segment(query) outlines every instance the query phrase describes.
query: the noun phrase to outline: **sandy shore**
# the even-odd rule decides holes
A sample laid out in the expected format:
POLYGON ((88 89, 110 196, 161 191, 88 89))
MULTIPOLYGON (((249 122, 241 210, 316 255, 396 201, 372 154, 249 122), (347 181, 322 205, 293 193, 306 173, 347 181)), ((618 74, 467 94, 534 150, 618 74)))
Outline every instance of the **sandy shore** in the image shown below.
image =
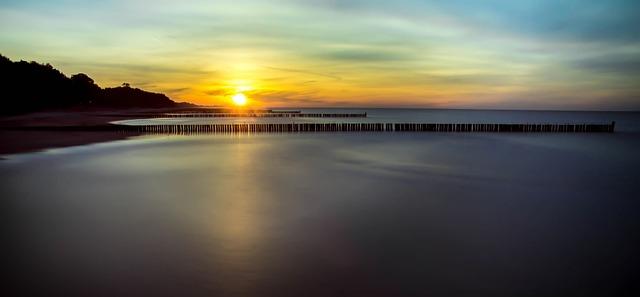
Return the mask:
MULTIPOLYGON (((155 109, 140 109, 98 110, 76 109, 33 113, 15 116, 0 117, 0 155, 3 155, 41 150, 51 148, 73 146, 124 139, 140 134, 136 132, 102 131, 94 127, 105 125, 113 121, 154 117, 164 113, 230 112, 234 110, 215 107, 207 107, 191 106, 189 107, 182 107, 155 109)), ((269 110, 252 110, 252 112, 269 112, 269 110)))
POLYGON ((136 133, 109 131, 82 131, 82 127, 86 127, 106 124, 112 121, 128 119, 143 118, 144 114, 148 114, 149 110, 131 110, 124 113, 120 111, 74 111, 44 112, 0 118, 0 155, 10 154, 41 150, 49 148, 73 146, 124 139, 137 135, 136 133), (65 128, 67 127, 76 127, 78 131, 56 131, 55 128, 65 128))
POLYGON ((136 135, 129 133, 128 134, 115 132, 84 132, 42 131, 0 131, 0 155, 3 155, 42 150, 52 148, 73 146, 124 139, 136 135))

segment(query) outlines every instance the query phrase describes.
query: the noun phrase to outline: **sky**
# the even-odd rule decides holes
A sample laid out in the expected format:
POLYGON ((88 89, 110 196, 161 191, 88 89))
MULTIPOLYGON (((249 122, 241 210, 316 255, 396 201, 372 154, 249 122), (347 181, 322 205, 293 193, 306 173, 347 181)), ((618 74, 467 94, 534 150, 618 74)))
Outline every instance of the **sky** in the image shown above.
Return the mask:
POLYGON ((589 110, 640 110, 640 0, 449 0, 445 1, 415 0, 307 0, 157 1, 125 0, 80 1, 76 0, 0 0, 0 53, 12 59, 49 63, 66 74, 87 73, 102 87, 118 86, 125 82, 142 89, 164 93, 175 100, 207 105, 228 105, 235 94, 242 92, 253 106, 278 107, 332 106, 339 107, 402 107, 589 110))

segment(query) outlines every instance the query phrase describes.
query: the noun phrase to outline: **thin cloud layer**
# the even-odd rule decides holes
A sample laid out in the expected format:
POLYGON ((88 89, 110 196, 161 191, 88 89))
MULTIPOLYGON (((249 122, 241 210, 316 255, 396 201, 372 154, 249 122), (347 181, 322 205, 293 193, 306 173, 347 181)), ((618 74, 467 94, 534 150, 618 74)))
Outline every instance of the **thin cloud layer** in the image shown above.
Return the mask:
POLYGON ((13 59, 35 60, 54 64, 68 74, 86 72, 103 86, 119 85, 123 82, 138 82, 179 100, 211 105, 226 104, 233 93, 244 92, 254 103, 269 106, 392 106, 579 109, 640 109, 640 2, 623 0, 603 1, 590 0, 580 1, 510 1, 492 0, 410 1, 350 0, 346 1, 294 0, 261 1, 251 0, 217 1, 130 1, 116 0, 93 2, 70 0, 4 1, 0 4, 0 52, 13 59))

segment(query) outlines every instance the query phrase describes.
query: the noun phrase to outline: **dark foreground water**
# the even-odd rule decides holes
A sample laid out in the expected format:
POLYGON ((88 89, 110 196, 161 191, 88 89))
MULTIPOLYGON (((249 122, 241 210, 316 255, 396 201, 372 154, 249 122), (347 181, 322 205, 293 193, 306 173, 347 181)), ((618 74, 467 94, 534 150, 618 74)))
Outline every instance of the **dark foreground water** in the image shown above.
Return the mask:
POLYGON ((502 296, 638 296, 640 276, 640 134, 633 128, 638 119, 634 114, 606 114, 597 119, 625 118, 627 132, 594 134, 329 133, 141 137, 123 141, 11 156, 0 162, 0 189, 1 193, 3 268, 10 276, 3 279, 2 291, 19 291, 15 296, 502 296))

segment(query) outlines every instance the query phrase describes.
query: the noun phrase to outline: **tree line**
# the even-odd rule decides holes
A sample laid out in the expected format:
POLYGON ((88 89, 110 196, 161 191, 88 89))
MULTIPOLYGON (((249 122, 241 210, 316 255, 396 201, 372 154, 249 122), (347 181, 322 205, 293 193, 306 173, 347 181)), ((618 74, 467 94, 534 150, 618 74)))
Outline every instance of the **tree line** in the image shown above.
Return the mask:
POLYGON ((18 61, 14 62, 0 54, 0 95, 1 101, 0 114, 9 115, 56 109, 63 109, 73 107, 122 108, 156 108, 173 107, 179 105, 163 94, 149 92, 136 88, 132 88, 126 83, 121 86, 112 88, 101 88, 88 75, 81 73, 68 77, 49 64, 42 64, 35 62, 18 61))

